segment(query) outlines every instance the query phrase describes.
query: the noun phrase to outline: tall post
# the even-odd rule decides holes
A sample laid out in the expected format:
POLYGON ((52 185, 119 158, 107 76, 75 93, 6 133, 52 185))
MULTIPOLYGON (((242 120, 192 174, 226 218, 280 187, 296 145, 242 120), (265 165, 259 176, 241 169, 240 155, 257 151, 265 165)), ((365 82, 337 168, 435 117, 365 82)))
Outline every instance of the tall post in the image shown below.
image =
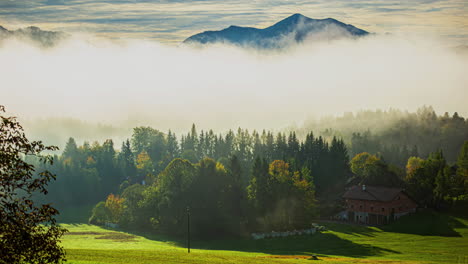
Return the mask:
POLYGON ((188 206, 187 207, 187 243, 188 253, 190 253, 190 210, 188 206))

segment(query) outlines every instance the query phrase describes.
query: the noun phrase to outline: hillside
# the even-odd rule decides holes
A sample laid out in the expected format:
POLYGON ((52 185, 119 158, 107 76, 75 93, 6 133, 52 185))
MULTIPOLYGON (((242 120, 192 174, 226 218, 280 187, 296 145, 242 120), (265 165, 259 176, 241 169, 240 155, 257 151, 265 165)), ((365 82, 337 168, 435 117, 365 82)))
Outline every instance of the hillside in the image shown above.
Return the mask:
POLYGON ((186 39, 183 43, 190 44, 196 43, 201 44, 226 43, 241 46, 245 46, 268 49, 273 48, 283 48, 295 43, 300 43, 308 39, 316 41, 327 40, 327 41, 342 38, 354 38, 364 36, 370 34, 366 31, 331 18, 321 19, 315 19, 309 18, 300 14, 295 14, 267 28, 261 29, 250 27, 231 26, 219 31, 207 31, 192 36, 186 39))

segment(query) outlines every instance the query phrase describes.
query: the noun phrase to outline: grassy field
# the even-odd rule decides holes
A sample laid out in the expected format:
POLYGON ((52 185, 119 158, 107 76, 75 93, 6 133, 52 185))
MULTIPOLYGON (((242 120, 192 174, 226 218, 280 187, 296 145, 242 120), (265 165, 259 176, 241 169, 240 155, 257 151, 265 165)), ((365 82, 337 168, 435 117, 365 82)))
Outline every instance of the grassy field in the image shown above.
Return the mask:
POLYGON ((309 260, 314 253, 320 259, 320 263, 468 263, 468 219, 461 218, 429 212, 425 212, 402 220, 392 225, 381 228, 357 226, 333 223, 323 223, 329 230, 312 236, 299 236, 295 237, 260 240, 233 240, 192 242, 192 252, 188 254, 184 243, 172 240, 165 240, 160 237, 148 236, 140 236, 133 234, 100 228, 95 226, 80 224, 69 224, 63 225, 70 231, 64 237, 62 243, 66 250, 68 263, 84 264, 105 263, 290 263, 312 263, 317 261, 309 260))

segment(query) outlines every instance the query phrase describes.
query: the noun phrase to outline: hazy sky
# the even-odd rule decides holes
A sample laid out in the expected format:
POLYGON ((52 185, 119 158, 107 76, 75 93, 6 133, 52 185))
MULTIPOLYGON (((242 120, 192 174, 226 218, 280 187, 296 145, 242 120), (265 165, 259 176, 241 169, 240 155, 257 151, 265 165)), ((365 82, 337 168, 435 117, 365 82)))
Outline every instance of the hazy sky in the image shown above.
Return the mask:
POLYGON ((468 0, 417 0, 405 1, 383 0, 372 1, 346 0, 299 0, 295 1, 281 0, 108 0, 101 1, 91 0, 1 0, 0 5, 0 24, 11 29, 32 25, 51 30, 90 32, 115 38, 136 38, 155 39, 161 42, 179 42, 191 35, 206 30, 220 29, 232 25, 266 27, 294 13, 301 13, 312 18, 324 18, 331 17, 369 31, 379 33, 389 32, 416 35, 437 35, 452 43, 461 44, 468 44, 468 0))
POLYGON ((53 117, 70 117, 89 122, 100 122, 126 128, 142 125, 150 125, 163 131, 170 129, 186 131, 194 122, 201 128, 212 128, 220 131, 240 126, 251 129, 280 128, 301 122, 312 116, 337 115, 347 112, 365 109, 397 109, 413 111, 424 105, 430 105, 440 114, 457 112, 468 117, 468 53, 455 52, 454 46, 468 43, 467 1, 452 0, 448 1, 321 1, 154 1, 28 0, 0 1, 0 24, 10 29, 32 25, 48 30, 59 30, 72 33, 71 37, 53 48, 43 49, 13 38, 4 40, 0 47, 0 103, 22 118, 39 119, 53 117), (199 31, 224 28, 231 24, 264 27, 297 12, 313 18, 332 17, 377 34, 358 39, 344 39, 336 41, 307 41, 284 52, 267 53, 220 45, 199 49, 174 44, 199 31), (116 41, 105 38, 93 38, 96 34, 126 40, 116 41), (81 31, 89 34, 73 34, 81 31))

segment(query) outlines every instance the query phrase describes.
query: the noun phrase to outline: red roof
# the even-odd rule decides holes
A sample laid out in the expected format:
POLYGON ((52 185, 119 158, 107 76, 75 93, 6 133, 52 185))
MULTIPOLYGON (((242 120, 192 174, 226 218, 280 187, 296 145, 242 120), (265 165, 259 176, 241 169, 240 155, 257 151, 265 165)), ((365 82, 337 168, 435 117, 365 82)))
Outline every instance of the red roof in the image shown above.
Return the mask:
POLYGON ((370 186, 366 186, 364 191, 362 186, 357 185, 350 188, 343 196, 343 198, 348 199, 362 200, 379 201, 385 202, 392 201, 399 194, 404 191, 402 188, 392 188, 382 187, 370 186))

